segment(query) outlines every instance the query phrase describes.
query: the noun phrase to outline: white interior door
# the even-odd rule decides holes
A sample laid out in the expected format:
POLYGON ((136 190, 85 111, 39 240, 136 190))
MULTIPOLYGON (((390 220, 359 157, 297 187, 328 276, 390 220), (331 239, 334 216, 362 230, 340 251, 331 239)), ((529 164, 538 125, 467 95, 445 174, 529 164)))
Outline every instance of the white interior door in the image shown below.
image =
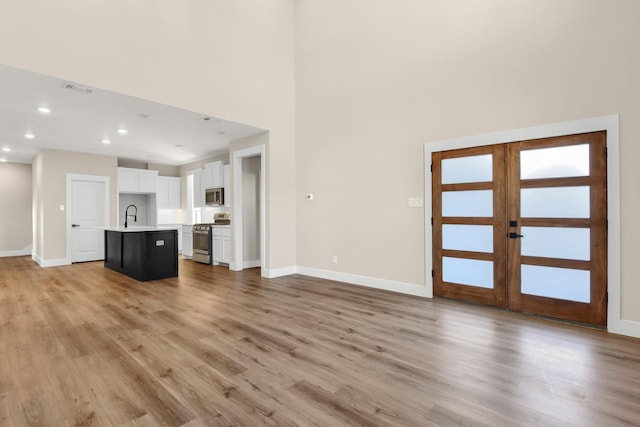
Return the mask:
POLYGON ((67 235, 69 240, 68 249, 71 262, 80 262, 104 260, 104 229, 97 228, 108 225, 108 200, 109 188, 108 177, 92 176, 68 176, 68 193, 67 197, 68 213, 68 226, 67 235))

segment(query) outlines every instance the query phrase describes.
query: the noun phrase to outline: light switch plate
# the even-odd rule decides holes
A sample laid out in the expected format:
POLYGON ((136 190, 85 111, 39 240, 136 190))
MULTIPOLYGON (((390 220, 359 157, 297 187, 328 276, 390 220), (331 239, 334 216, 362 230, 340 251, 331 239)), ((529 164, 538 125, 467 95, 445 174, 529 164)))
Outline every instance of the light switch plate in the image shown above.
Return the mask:
POLYGON ((424 202, 423 198, 409 198, 408 201, 408 206, 411 207, 420 207, 424 206, 424 202))

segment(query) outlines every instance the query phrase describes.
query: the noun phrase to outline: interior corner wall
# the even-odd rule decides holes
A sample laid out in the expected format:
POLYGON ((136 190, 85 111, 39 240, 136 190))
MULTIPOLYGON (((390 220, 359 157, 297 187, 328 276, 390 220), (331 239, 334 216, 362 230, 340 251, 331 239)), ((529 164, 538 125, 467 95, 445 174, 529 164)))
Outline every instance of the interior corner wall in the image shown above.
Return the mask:
POLYGON ((31 254, 32 236, 32 168, 31 164, 7 163, 0 163, 0 195, 2 195, 2 203, 0 203, 0 257, 4 253, 14 254, 21 253, 27 250, 31 254))
POLYGON ((54 150, 42 150, 34 162, 34 167, 38 171, 34 175, 34 193, 36 213, 36 234, 34 238, 37 243, 35 253, 42 261, 58 261, 67 259, 67 233, 66 210, 67 196, 66 192, 67 174, 73 174, 103 176, 109 177, 109 223, 113 225, 116 221, 117 173, 117 158, 113 157, 54 150), (66 207, 64 211, 60 210, 61 205, 66 207))
POLYGON ((408 207, 408 198, 424 196, 424 174, 429 172, 422 155, 425 142, 609 115, 620 114, 622 267, 622 318, 640 322, 640 265, 634 260, 640 251, 640 198, 635 196, 640 173, 634 162, 640 157, 640 85, 636 82, 640 72, 640 29, 636 19, 640 14, 640 2, 633 0, 568 0, 560 2, 553 0, 496 0, 451 2, 447 0, 393 2, 385 0, 354 2, 329 0, 296 2, 296 98, 297 242, 298 265, 314 269, 390 280, 420 287, 425 285, 424 257, 425 213, 422 208, 408 207), (306 200, 305 193, 314 193, 313 201, 306 200), (331 262, 335 254, 340 263, 331 262))
POLYGON ((157 102, 269 130, 271 147, 270 162, 270 232, 280 238, 271 245, 270 268, 295 266, 295 208, 295 149, 294 0, 222 0, 166 2, 131 2, 61 0, 56 2, 24 0, 0 3, 0 57, 6 65, 157 102))

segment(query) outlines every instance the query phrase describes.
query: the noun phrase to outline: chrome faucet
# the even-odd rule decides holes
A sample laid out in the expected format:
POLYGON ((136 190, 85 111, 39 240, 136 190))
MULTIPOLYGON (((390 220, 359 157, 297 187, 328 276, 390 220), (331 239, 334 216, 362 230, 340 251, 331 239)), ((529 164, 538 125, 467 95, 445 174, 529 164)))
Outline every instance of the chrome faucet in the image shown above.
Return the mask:
POLYGON ((137 208, 135 205, 131 204, 126 207, 125 214, 125 218, 124 227, 127 228, 128 226, 128 220, 129 216, 133 216, 134 220, 134 222, 137 222, 137 208), (129 215, 128 212, 129 208, 131 208, 132 206, 135 210, 135 212, 133 215, 129 215))

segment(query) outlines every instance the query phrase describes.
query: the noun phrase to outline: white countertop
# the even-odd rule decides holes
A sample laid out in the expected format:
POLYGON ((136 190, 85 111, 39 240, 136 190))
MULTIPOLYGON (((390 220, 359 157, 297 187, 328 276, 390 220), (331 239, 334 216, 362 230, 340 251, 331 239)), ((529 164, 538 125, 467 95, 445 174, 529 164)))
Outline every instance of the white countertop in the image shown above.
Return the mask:
POLYGON ((127 229, 123 226, 116 226, 98 227, 94 228, 101 229, 110 231, 127 232, 134 232, 155 231, 178 230, 179 226, 172 226, 166 225, 168 226, 129 226, 127 229))

